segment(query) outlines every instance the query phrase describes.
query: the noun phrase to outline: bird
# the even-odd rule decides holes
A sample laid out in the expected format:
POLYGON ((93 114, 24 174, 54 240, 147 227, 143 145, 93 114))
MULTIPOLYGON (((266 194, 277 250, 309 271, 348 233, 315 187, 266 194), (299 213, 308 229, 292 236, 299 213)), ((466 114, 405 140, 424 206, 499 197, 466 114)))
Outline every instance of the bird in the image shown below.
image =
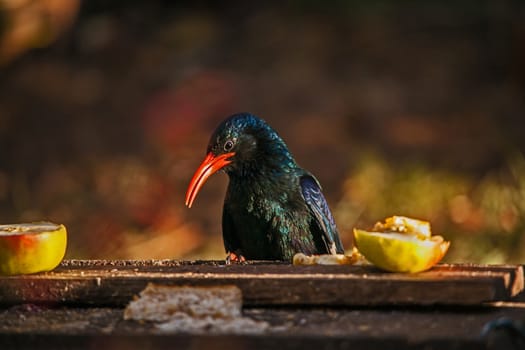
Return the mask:
POLYGON ((233 262, 240 263, 249 260, 264 260, 291 261, 296 253, 302 253, 307 255, 328 254, 343 254, 344 250, 335 222, 321 188, 319 181, 309 172, 298 165, 284 141, 272 127, 262 119, 250 113, 237 113, 223 120, 211 135, 206 151, 206 156, 190 181, 185 200, 186 207, 191 208, 198 193, 209 177, 217 172, 225 172, 229 178, 222 214, 222 231, 227 265, 233 262))

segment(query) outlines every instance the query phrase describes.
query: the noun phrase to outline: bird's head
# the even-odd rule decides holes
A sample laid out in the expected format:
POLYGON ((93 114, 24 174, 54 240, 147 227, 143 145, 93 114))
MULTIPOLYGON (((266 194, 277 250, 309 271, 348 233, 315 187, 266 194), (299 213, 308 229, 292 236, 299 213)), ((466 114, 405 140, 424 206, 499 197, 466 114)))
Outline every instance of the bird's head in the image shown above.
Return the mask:
POLYGON ((251 114, 246 113, 234 114, 222 122, 216 129, 210 139, 207 149, 207 155, 195 173, 189 185, 186 195, 186 205, 190 208, 199 191, 209 177, 221 169, 231 176, 243 176, 257 173, 269 168, 277 169, 281 166, 295 163, 284 142, 272 128, 263 120, 251 114))

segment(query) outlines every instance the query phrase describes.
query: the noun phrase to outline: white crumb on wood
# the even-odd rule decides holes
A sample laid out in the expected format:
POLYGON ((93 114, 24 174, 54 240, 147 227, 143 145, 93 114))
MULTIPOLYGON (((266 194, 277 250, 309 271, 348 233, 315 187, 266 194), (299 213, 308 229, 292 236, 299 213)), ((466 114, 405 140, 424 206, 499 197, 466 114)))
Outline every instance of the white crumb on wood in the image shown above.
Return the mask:
POLYGON ((201 318, 195 318, 182 313, 177 315, 169 321, 157 325, 158 329, 164 332, 210 333, 222 333, 245 334, 258 334, 263 333, 269 329, 269 323, 262 321, 257 321, 246 317, 224 318, 219 318, 208 316, 201 318))
POLYGON ((340 254, 306 255, 302 253, 298 253, 294 255, 293 260, 293 265, 364 265, 368 263, 364 257, 355 249, 348 255, 340 254))
POLYGON ((162 332, 209 333, 263 333, 270 327, 267 322, 253 320, 242 315, 242 292, 235 286, 220 286, 214 287, 164 286, 149 284, 140 294, 139 298, 130 302, 124 312, 124 319, 129 320, 155 322, 158 330, 162 332))

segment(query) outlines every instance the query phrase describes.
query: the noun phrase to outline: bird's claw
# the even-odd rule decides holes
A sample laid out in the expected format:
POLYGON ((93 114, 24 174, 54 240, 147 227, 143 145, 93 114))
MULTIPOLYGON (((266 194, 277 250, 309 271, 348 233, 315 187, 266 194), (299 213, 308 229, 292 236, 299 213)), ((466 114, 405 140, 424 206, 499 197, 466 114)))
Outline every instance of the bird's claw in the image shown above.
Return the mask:
POLYGON ((227 266, 233 263, 245 263, 246 261, 245 257, 240 254, 237 254, 233 252, 228 252, 228 254, 225 261, 227 266))

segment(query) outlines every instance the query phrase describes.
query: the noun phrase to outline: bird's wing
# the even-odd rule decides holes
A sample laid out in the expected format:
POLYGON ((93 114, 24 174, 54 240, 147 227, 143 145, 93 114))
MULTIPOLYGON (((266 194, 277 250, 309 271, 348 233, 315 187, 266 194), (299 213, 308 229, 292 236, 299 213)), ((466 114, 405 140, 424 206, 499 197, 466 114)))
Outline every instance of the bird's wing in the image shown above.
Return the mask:
POLYGON ((323 234, 322 238, 326 245, 328 251, 332 254, 343 254, 344 252, 333 217, 326 201, 321 191, 320 185, 314 177, 309 175, 305 175, 300 178, 300 183, 303 196, 307 204, 315 219, 317 225, 323 234))

